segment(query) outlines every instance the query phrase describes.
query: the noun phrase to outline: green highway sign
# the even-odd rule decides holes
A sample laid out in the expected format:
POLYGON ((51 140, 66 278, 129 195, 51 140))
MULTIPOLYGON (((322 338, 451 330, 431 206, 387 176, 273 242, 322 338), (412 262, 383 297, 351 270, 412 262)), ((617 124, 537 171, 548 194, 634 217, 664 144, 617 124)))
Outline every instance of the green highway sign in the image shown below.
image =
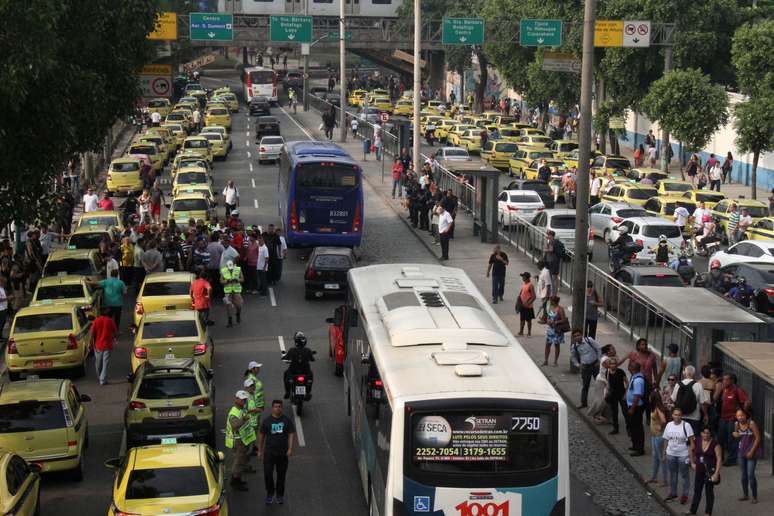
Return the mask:
POLYGON ((481 45, 484 41, 484 20, 481 18, 452 18, 444 17, 442 27, 442 43, 445 45, 481 45))
POLYGON ((193 41, 233 41, 233 14, 213 13, 190 13, 190 39, 193 41))
MULTIPOLYGON (((331 31, 325 35, 322 39, 322 41, 329 42, 338 42, 340 39, 339 31, 331 31)), ((352 39, 352 33, 349 31, 345 31, 345 41, 350 42, 352 39)))
POLYGON ((520 21, 520 36, 519 40, 521 46, 535 46, 560 47, 562 42, 562 20, 542 19, 524 19, 520 21))
POLYGON ((289 42, 312 43, 312 16, 306 16, 286 15, 284 16, 270 16, 270 40, 276 42, 289 42))

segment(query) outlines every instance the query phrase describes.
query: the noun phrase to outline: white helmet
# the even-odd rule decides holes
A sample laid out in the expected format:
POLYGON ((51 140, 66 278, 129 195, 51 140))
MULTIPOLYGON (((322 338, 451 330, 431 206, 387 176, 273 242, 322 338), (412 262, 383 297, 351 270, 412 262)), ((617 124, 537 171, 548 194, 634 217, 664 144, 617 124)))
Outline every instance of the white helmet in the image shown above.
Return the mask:
POLYGON ((620 226, 618 229, 619 233, 623 235, 628 233, 629 230, 627 226, 620 226))
POLYGON ((662 234, 660 235, 659 236, 659 242, 667 242, 667 238, 666 235, 662 234))

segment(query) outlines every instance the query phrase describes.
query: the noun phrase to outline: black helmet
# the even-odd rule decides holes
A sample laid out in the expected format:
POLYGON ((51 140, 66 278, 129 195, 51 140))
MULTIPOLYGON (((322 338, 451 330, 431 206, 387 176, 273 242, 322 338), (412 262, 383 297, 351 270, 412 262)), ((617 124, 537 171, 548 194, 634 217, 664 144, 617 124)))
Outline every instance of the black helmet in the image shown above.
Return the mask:
POLYGON ((304 333, 300 331, 296 331, 294 335, 294 341, 296 346, 299 347, 304 347, 307 343, 307 339, 304 333))

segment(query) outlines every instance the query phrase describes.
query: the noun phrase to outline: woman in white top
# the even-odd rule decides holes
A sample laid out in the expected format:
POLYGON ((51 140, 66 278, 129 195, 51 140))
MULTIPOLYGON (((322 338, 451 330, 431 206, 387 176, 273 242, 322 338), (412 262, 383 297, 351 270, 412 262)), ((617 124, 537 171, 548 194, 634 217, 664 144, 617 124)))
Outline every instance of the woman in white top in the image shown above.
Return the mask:
POLYGON ((690 486, 689 475, 690 456, 693 452, 694 440, 693 427, 682 419, 682 411, 676 407, 672 411, 672 421, 666 424, 663 434, 663 438, 666 443, 666 460, 668 467, 670 479, 670 495, 664 500, 668 501, 677 498, 678 482, 678 472, 683 481, 683 488, 679 503, 683 504, 687 503, 690 486))

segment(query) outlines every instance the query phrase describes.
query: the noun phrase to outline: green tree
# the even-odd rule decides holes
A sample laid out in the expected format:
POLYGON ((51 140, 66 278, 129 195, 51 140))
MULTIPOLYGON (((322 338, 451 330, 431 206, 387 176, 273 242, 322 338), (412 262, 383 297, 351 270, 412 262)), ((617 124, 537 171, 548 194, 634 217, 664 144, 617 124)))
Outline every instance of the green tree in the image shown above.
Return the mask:
POLYGON ((12 220, 31 222, 50 209, 52 187, 73 154, 99 149, 107 130, 118 118, 130 113, 139 94, 139 85, 136 71, 149 60, 151 47, 145 37, 155 26, 156 0, 113 1, 109 0, 30 0, 0 2, 0 50, 4 63, 0 70, 0 151, 4 161, 0 174, 0 186, 4 194, 4 201, 0 207, 0 226, 12 220))
POLYGON ((728 98, 723 88, 712 83, 709 77, 696 69, 680 69, 669 72, 651 85, 648 93, 641 103, 641 107, 650 119, 656 121, 666 130, 678 140, 683 142, 689 150, 697 151, 705 147, 716 130, 728 121, 728 98))
POLYGON ((753 199, 757 199, 757 169, 761 152, 774 151, 774 97, 757 97, 736 105, 733 110, 734 114, 734 126, 737 132, 736 143, 738 150, 744 153, 753 153, 753 157, 751 177, 751 193, 753 199))

